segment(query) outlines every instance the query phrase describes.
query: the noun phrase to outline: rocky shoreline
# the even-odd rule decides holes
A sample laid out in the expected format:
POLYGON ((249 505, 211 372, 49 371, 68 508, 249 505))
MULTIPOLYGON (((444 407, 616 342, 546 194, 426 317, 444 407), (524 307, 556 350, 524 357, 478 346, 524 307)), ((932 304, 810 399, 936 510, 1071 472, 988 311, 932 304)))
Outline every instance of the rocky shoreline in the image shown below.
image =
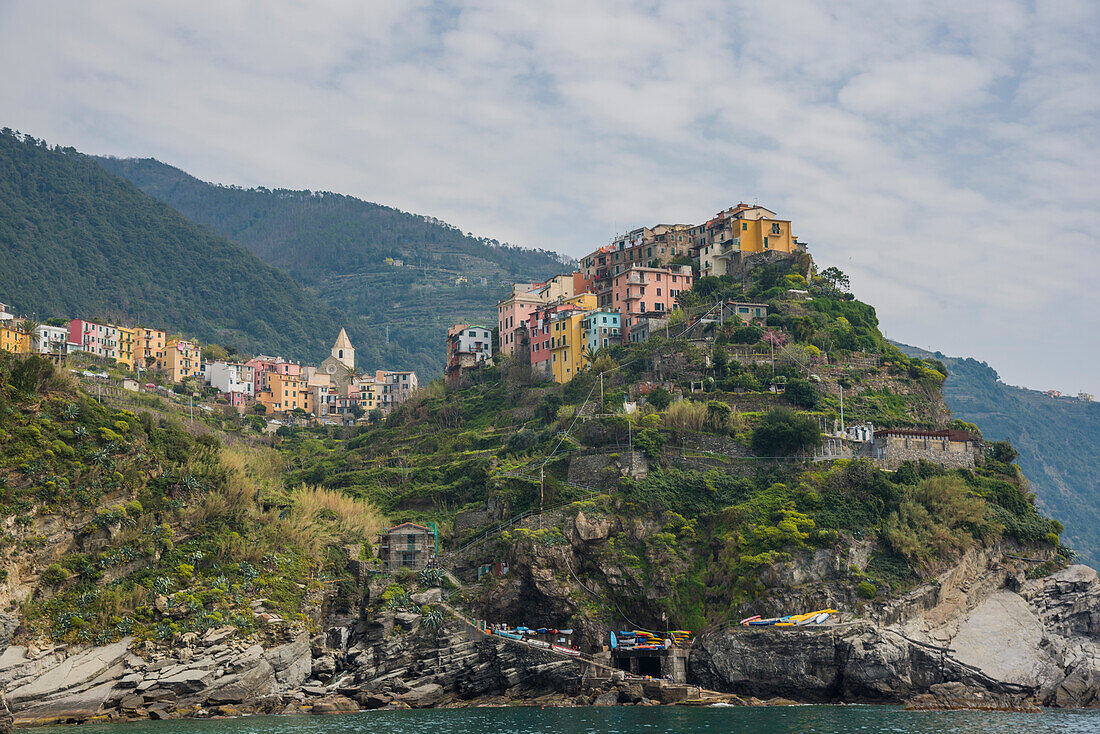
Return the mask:
MULTIPOLYGON (((0 652, 0 683, 16 726, 80 722, 267 714, 338 713, 369 709, 526 705, 551 706, 696 704, 769 705, 846 702, 904 704, 915 710, 966 708, 985 710, 1035 711, 1040 706, 1100 708, 1100 583, 1094 570, 1076 565, 1043 579, 1028 580, 1014 568, 999 568, 989 557, 975 559, 970 574, 948 576, 879 612, 877 621, 865 619, 823 628, 732 628, 698 637, 688 663, 689 686, 633 679, 618 672, 602 677, 583 676, 577 660, 482 634, 452 616, 439 630, 427 630, 419 613, 386 610, 367 616, 329 619, 322 633, 266 631, 263 640, 239 638, 231 626, 179 638, 171 649, 126 638, 105 646, 82 648, 8 646, 0 652)), ((438 603, 442 591, 426 592, 438 603)), ((0 733, 6 719, 0 708, 0 733)))

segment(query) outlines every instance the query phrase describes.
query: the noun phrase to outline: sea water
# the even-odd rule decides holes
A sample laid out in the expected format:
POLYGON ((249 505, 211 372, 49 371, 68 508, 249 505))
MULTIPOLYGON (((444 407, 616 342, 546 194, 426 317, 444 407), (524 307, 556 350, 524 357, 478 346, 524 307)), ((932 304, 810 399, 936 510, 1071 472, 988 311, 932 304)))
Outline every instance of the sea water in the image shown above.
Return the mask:
POLYGON ((541 734, 549 732, 567 734, 780 734, 829 733, 968 734, 982 732, 1006 732, 1012 734, 1076 734, 1082 732, 1100 732, 1100 712, 1052 710, 1036 714, 955 711, 947 712, 909 712, 893 706, 846 706, 803 706, 756 708, 730 707, 487 708, 378 711, 326 716, 262 716, 215 720, 146 721, 62 728, 71 734, 266 734, 541 734))

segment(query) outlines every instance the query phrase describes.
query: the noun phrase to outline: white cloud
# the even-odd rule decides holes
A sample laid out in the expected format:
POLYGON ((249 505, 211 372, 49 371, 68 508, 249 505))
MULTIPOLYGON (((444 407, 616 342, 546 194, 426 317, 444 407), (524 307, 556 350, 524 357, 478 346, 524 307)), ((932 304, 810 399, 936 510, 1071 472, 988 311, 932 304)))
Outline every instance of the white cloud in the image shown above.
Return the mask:
POLYGON ((850 270, 858 293, 875 304, 890 336, 990 360, 1012 382, 1100 392, 1096 371, 1098 311, 1096 234, 1100 224, 1100 7, 1086 0, 901 3, 857 0, 766 3, 709 1, 566 3, 290 2, 152 3, 110 1, 0 4, 0 123, 91 152, 155 156, 205 179, 231 183, 335 190, 449 220, 466 230, 579 255, 625 228, 658 221, 696 222, 737 200, 757 198, 791 218, 820 261, 850 270))

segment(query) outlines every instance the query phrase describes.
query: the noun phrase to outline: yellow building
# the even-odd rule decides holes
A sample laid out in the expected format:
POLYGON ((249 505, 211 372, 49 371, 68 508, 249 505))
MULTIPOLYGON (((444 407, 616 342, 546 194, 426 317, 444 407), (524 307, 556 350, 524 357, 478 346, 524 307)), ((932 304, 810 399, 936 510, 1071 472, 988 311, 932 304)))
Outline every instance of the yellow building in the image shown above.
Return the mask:
POLYGON ((585 311, 565 311, 553 316, 551 326, 551 369, 555 382, 566 383, 585 367, 585 343, 581 323, 586 315, 585 311))
POLYGON ((263 388, 257 400, 267 408, 268 413, 289 412, 299 408, 308 413, 314 413, 312 395, 306 377, 299 375, 287 375, 272 371, 263 373, 263 388))
POLYGON ((787 253, 795 252, 794 239, 791 234, 791 222, 786 220, 766 219, 762 218, 753 220, 743 219, 734 225, 739 232, 741 253, 757 253, 767 251, 777 251, 787 253))
POLYGON ((363 378, 352 385, 352 389, 358 388, 357 399, 358 405, 366 412, 382 407, 381 399, 382 387, 384 384, 384 379, 380 382, 374 378, 363 378))
POLYGON ((164 354, 157 362, 157 368, 163 371, 171 382, 178 383, 189 377, 199 374, 201 368, 200 349, 192 342, 180 339, 170 339, 165 346, 164 354))
POLYGON ((137 326, 134 330, 134 339, 133 358, 136 365, 141 368, 146 368, 157 363, 164 356, 166 344, 166 335, 164 331, 137 326))
POLYGON ((12 321, 5 321, 0 326, 0 350, 14 353, 23 354, 30 353, 31 349, 31 343, 30 336, 13 328, 12 321))
POLYGON ((132 370, 134 369, 135 335, 135 329, 123 327, 117 327, 118 339, 117 355, 116 360, 119 364, 123 365, 132 370))

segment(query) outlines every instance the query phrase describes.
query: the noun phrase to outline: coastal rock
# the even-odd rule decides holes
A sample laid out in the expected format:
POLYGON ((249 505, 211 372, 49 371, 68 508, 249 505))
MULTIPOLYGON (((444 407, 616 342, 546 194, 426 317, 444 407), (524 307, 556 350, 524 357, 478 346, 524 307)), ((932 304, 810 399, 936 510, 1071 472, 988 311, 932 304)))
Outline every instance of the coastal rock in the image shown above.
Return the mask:
POLYGON ((11 734, 13 727, 13 718, 5 696, 2 690, 0 690, 0 734, 11 734))
POLYGON ((273 669, 277 680, 284 690, 293 688, 298 686, 309 677, 312 665, 309 634, 303 631, 291 642, 268 650, 264 656, 273 669))
POLYGON ((55 666, 44 671, 33 680, 10 691, 8 698, 11 705, 18 708, 21 703, 77 687, 90 682, 116 665, 126 654, 132 638, 128 637, 110 645, 92 648, 69 657, 55 666))
POLYGON ((434 683, 431 683, 413 688, 399 696, 398 700, 414 708, 423 708, 432 706, 440 702, 443 697, 443 688, 438 684, 434 683))
POLYGON ((81 691, 63 692, 19 709, 14 715, 14 724, 21 726, 36 726, 49 724, 87 721, 98 713, 113 689, 113 682, 109 681, 81 691))
POLYGON ((313 714, 331 714, 355 712, 359 711, 359 706, 353 699, 340 695, 334 695, 320 699, 314 703, 311 710, 313 714))
POLYGON ((906 703, 906 710, 952 710, 957 709, 1035 713, 1041 710, 1032 700, 1016 696, 993 694, 986 690, 969 686, 959 682, 933 684, 927 693, 918 695, 906 703))

